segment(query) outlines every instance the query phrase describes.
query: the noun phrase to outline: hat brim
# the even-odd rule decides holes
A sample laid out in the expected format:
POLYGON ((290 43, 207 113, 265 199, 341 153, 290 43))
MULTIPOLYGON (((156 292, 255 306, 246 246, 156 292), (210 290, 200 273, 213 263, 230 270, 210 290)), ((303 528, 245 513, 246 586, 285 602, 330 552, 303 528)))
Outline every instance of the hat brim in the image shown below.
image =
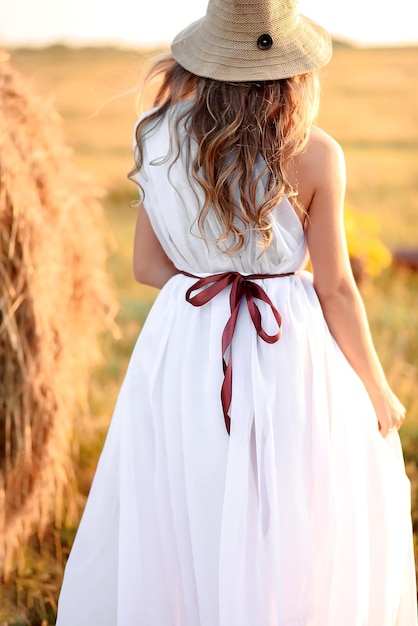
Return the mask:
POLYGON ((205 28, 205 17, 195 21, 179 33, 172 42, 171 48, 174 59, 184 68, 196 75, 217 80, 234 82, 276 80, 303 74, 322 67, 328 63, 332 55, 332 42, 330 34, 320 26, 305 16, 301 15, 298 23, 293 32, 286 37, 275 41, 269 51, 259 49, 256 41, 227 41, 216 36, 205 28))

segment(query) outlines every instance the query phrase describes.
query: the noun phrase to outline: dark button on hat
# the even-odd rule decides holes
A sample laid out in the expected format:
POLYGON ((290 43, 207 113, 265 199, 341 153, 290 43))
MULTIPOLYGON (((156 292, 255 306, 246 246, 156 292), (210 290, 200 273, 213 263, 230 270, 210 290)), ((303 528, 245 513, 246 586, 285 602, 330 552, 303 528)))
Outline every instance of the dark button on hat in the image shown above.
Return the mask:
POLYGON ((268 34, 263 34, 258 37, 257 42, 257 46, 262 50, 267 50, 271 48, 273 44, 273 40, 271 36, 268 34))

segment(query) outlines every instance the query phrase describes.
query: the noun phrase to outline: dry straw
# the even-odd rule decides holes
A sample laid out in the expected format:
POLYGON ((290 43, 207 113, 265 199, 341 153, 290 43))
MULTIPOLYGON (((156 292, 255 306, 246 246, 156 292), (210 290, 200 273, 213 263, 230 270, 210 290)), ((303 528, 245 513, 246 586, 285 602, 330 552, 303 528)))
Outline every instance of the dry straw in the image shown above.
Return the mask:
POLYGON ((48 523, 74 523, 78 516, 75 498, 71 452, 72 435, 75 420, 87 412, 86 401, 89 372, 99 356, 97 340, 100 331, 112 324, 116 307, 105 273, 106 248, 103 217, 97 194, 75 169, 69 151, 63 146, 57 114, 32 93, 30 86, 11 68, 6 53, 0 52, 0 574, 6 575, 18 564, 24 543, 35 531, 41 538, 48 523))

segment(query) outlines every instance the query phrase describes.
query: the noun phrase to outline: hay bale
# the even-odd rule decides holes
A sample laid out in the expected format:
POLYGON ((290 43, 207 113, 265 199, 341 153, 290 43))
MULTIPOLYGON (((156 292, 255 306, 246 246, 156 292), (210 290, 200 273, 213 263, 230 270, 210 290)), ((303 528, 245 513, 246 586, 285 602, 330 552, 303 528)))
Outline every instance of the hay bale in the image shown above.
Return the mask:
POLYGON ((72 523, 77 520, 71 453, 72 432, 76 418, 87 411, 88 376, 99 355, 97 340, 100 332, 113 323, 116 308, 105 271, 106 248, 103 215, 98 195, 74 167, 69 150, 63 146, 58 115, 44 102, 35 96, 27 83, 10 65, 6 54, 0 50, 0 573, 6 574, 14 567, 28 537, 35 532, 41 537, 47 525, 52 521, 59 527, 63 522, 72 523))

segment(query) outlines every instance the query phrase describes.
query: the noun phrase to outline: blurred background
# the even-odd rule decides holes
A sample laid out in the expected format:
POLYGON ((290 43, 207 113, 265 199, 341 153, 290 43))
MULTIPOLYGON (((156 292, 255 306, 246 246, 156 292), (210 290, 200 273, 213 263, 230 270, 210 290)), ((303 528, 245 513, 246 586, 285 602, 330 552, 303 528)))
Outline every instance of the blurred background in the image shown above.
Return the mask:
MULTIPOLYGON (((36 403, 37 420, 43 427, 40 448, 45 475, 54 474, 56 480, 47 482, 34 461, 36 421, 21 416, 25 437, 12 436, 15 407, 6 401, 16 390, 0 386, 0 477, 0 508, 6 501, 5 516, 0 511, 0 529, 4 536, 2 580, 0 594, 0 624, 44 626, 54 623, 57 598, 63 570, 133 345, 157 292, 136 284, 130 271, 135 209, 129 205, 138 196, 134 185, 125 178, 133 162, 131 148, 139 83, 151 58, 168 49, 169 42, 183 26, 205 14, 206 0, 144 3, 73 0, 70 4, 47 0, 0 0, 0 59, 1 80, 0 127, 0 240, 9 282, 10 304, 1 299, 0 325, 0 370, 16 353, 16 334, 25 332, 18 316, 21 306, 16 299, 16 265, 9 265, 17 231, 23 243, 19 272, 26 267, 23 301, 33 303, 33 318, 27 326, 41 328, 58 323, 54 336, 45 335, 45 343, 54 352, 47 363, 64 368, 56 341, 73 361, 46 394, 45 383, 34 385, 30 368, 25 369, 19 388, 42 390, 36 403), (64 271, 53 279, 61 282, 72 270, 73 281, 59 299, 68 298, 68 325, 84 337, 84 345, 77 344, 73 337, 61 336, 64 312, 55 308, 46 319, 46 296, 41 307, 30 285, 37 267, 51 267, 51 257, 31 248, 34 232, 47 251, 55 237, 57 246, 55 257, 64 271), (19 470, 25 481, 10 478, 22 455, 32 463, 19 470), (8 493, 13 492, 14 503, 7 514, 8 493), (88 315, 98 321, 94 327, 87 324, 88 315), (45 401, 53 396, 46 419, 45 401), (9 321, 17 318, 14 336, 9 321), (21 195, 33 186, 33 196, 21 195)), ((339 141, 345 151, 348 175, 346 229, 352 263, 367 309, 375 342, 389 379, 407 409, 407 420, 401 431, 408 474, 411 480, 414 528, 418 530, 418 122, 418 44, 416 0, 383 1, 357 0, 343 5, 327 0, 304 0, 300 10, 329 29, 335 37, 333 62, 321 72, 322 104, 318 124, 339 141)), ((144 94, 144 107, 152 105, 152 92, 144 94)), ((38 362, 40 371, 48 355, 38 362)))

